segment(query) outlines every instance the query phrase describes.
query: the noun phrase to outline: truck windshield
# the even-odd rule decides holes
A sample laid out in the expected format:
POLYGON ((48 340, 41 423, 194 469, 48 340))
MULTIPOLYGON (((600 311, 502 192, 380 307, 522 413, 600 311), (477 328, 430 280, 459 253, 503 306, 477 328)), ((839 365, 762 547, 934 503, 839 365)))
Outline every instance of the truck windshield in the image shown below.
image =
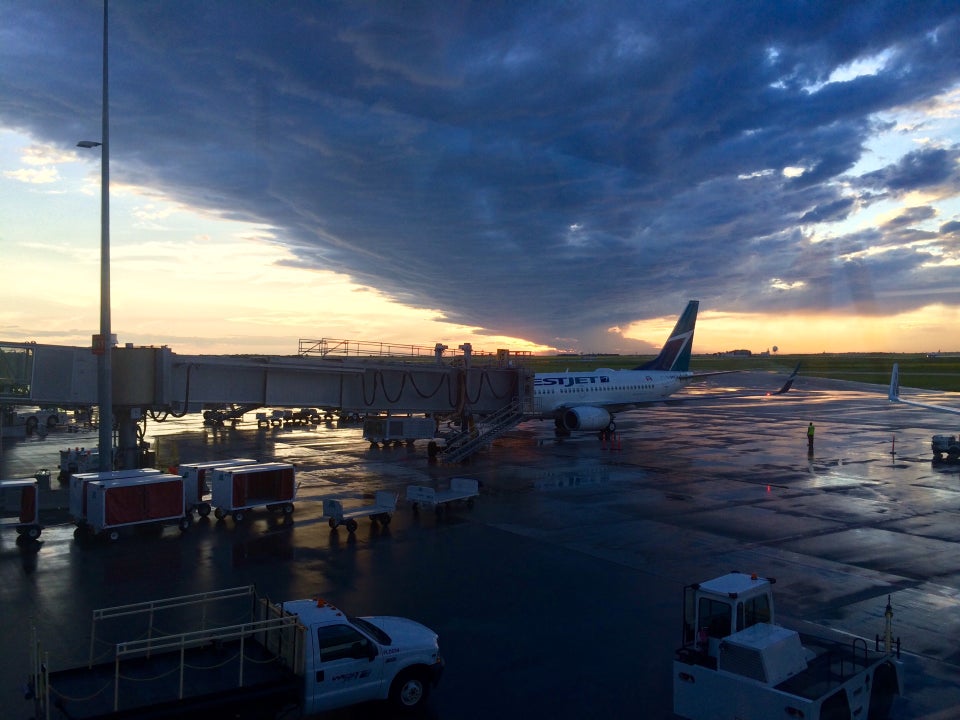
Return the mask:
POLYGON ((353 624, 374 638, 380 645, 388 646, 392 644, 392 639, 382 630, 366 620, 356 617, 349 617, 348 620, 353 624))

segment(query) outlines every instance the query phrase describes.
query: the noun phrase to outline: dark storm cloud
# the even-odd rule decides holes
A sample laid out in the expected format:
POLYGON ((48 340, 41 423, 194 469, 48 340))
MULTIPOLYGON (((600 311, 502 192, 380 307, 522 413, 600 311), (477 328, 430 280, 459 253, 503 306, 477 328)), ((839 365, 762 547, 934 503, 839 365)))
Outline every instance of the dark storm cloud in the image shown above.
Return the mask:
MULTIPOLYGON (((960 7, 955 3, 616 3, 434 3, 180 2, 169 0, 111 5, 111 154, 114 177, 160 187, 181 200, 272 225, 301 267, 337 270, 411 304, 442 309, 451 319, 552 344, 557 337, 603 350, 608 328, 651 316, 677 314, 690 297, 700 297, 703 308, 729 311, 827 309, 879 312, 922 306, 933 298, 920 251, 899 251, 898 267, 864 248, 899 242, 919 217, 876 228, 871 235, 813 242, 803 226, 846 219, 860 206, 917 188, 958 188, 956 147, 925 147, 859 178, 848 176, 881 126, 874 113, 932 99, 960 81, 960 7), (877 73, 829 83, 832 72, 854 61, 882 57, 877 73), (877 288, 897 288, 896 307, 877 288)), ((100 4, 0 1, 5 22, 0 37, 0 122, 65 147, 99 132, 100 4)))
POLYGON ((897 193, 947 184, 952 188, 960 187, 960 167, 957 162, 960 158, 960 145, 949 148, 922 149, 910 153, 893 165, 864 175, 860 178, 862 186, 875 189, 884 188, 897 193))

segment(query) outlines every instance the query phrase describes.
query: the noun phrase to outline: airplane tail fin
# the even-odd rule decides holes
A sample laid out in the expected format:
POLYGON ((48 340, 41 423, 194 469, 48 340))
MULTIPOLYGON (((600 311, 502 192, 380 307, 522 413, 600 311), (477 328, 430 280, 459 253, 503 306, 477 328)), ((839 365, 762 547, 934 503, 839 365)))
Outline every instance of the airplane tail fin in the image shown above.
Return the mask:
POLYGON ((894 363, 892 370, 888 397, 891 402, 899 402, 899 372, 898 363, 894 363))
POLYGON ((652 360, 633 369, 640 370, 688 371, 689 369, 695 325, 698 311, 699 301, 691 299, 658 356, 652 360))

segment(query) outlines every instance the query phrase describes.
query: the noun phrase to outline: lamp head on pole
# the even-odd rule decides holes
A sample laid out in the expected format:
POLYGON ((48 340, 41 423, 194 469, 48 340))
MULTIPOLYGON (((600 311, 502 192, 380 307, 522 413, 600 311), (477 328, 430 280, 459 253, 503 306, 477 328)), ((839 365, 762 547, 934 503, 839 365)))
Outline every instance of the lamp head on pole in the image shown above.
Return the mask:
POLYGON ((77 147, 88 149, 98 147, 102 145, 101 142, 86 140, 82 140, 77 143, 77 147))

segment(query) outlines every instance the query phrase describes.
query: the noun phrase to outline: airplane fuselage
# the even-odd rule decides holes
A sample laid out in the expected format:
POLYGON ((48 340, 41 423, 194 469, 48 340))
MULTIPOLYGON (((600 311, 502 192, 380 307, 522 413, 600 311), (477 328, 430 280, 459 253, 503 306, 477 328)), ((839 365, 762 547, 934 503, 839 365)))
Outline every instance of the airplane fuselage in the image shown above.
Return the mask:
POLYGON ((629 408, 634 405, 664 400, 685 385, 693 375, 689 372, 642 370, 614 370, 605 368, 587 372, 537 373, 534 380, 534 395, 537 411, 546 414, 573 407, 602 407, 613 411, 629 408))

